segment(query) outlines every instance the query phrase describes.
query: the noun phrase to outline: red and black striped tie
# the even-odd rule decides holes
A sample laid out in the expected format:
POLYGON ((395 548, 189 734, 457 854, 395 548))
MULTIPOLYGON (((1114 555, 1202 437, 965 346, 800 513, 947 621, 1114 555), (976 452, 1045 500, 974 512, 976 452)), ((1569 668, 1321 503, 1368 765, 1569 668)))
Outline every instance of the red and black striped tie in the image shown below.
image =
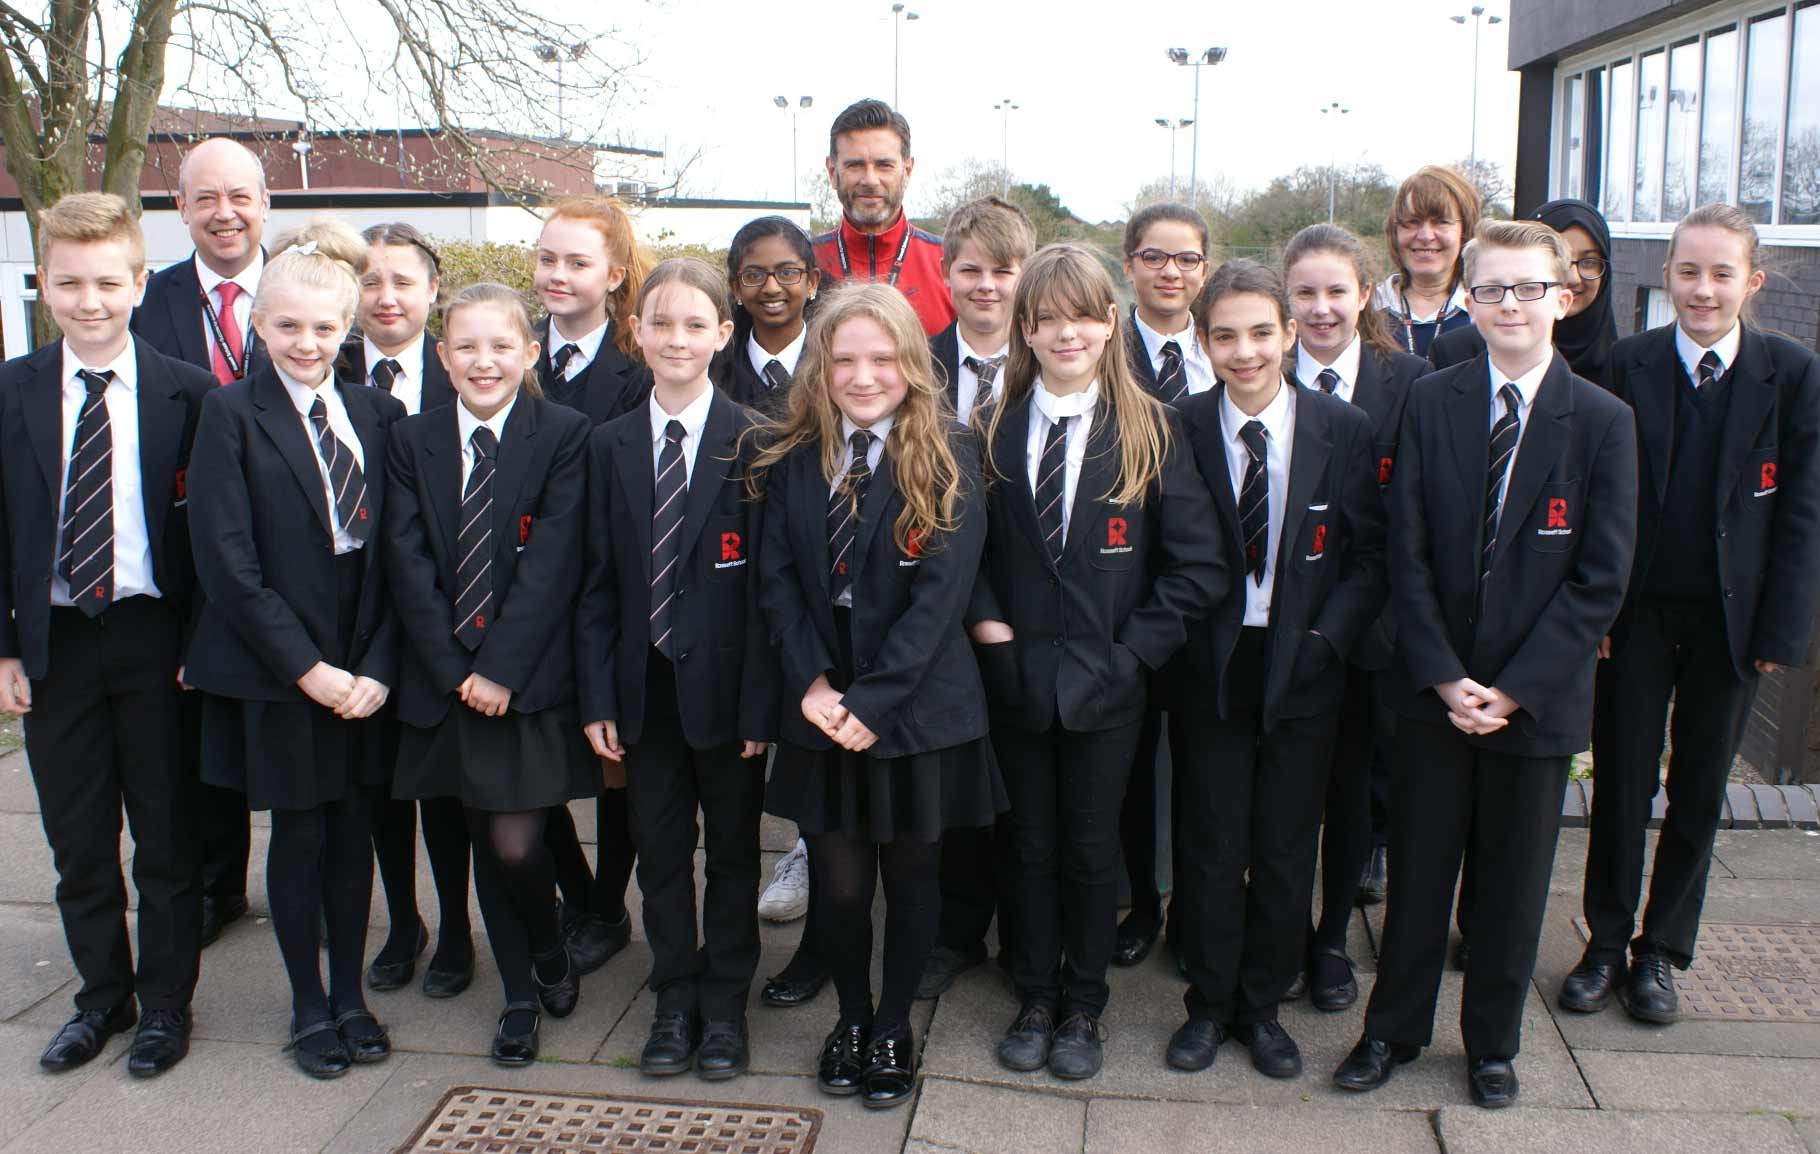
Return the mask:
POLYGON ((858 430, 850 437, 851 453, 850 466, 841 484, 837 485, 830 497, 826 516, 831 564, 831 594, 836 600, 851 586, 850 557, 854 543, 858 508, 864 497, 870 475, 869 450, 873 436, 868 430, 858 430))
POLYGON ((1267 462, 1268 452, 1265 426, 1259 420, 1250 420, 1240 429, 1240 437, 1250 458, 1243 475, 1238 504, 1246 570, 1259 587, 1263 584, 1268 556, 1268 483, 1267 462))
POLYGON ((113 548, 114 543, 111 426, 103 394, 115 375, 111 371, 97 372, 82 369, 78 375, 88 391, 78 419, 64 498, 63 545, 57 568, 68 584, 72 601, 87 615, 95 618, 111 604, 114 589, 113 548))
POLYGON ((654 646, 666 657, 671 656, 671 611, 675 593, 681 527, 686 504, 687 472, 681 446, 687 431, 679 421, 670 420, 665 428, 665 443, 658 460, 652 529, 650 634, 654 646))
POLYGON ((1035 494, 1040 529, 1051 560, 1059 566, 1065 546, 1064 509, 1067 440, 1075 417, 1065 417, 1053 423, 1049 429, 1039 461, 1038 478, 1035 494))
POLYGON ((459 641, 471 651, 479 647, 492 618, 493 591, 490 570, 492 557, 491 534, 493 495, 492 485, 498 442, 492 430, 480 425, 470 436, 474 461, 463 493, 458 548, 457 580, 460 590, 455 602, 457 618, 455 633, 459 641))
POLYGON ((337 437, 329 423, 326 405, 319 395, 312 405, 309 416, 323 460, 327 467, 335 498, 333 513, 339 527, 351 537, 363 543, 370 538, 373 528, 370 513, 367 488, 362 471, 351 449, 337 437))

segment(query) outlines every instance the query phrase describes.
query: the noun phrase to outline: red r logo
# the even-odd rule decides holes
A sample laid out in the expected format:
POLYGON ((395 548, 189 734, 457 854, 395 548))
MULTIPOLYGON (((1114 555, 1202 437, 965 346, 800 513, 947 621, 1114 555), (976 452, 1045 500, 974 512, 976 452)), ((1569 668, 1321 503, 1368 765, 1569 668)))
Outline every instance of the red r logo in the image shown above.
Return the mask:
POLYGON ((178 469, 175 475, 175 485, 176 495, 179 500, 185 499, 187 495, 186 482, 186 470, 178 469))
POLYGON ((1127 546, 1127 519, 1120 517, 1109 517, 1107 523, 1107 548, 1127 546))
POLYGON ((1547 507, 1546 524, 1547 529, 1568 529, 1567 518, 1568 503, 1565 498, 1549 498, 1547 507))
POLYGON ((368 520, 368 509, 363 506, 357 509, 357 519, 364 522, 368 520))
POLYGON ((485 619, 483 614, 477 614, 474 618, 474 624, 475 628, 484 630, 485 626, 485 619))
POLYGON ((725 532, 720 535, 721 561, 726 562, 736 561, 740 559, 741 535, 735 532, 725 532))
POLYGON ((1774 488, 1776 484, 1777 465, 1773 462, 1768 462, 1761 465, 1759 491, 1764 491, 1774 488))
POLYGON ((924 531, 919 528, 908 530, 906 545, 906 553, 911 558, 920 558, 922 554, 921 541, 924 531))
POLYGON ((1393 457, 1381 457, 1378 463, 1378 471, 1377 478, 1380 485, 1387 485, 1391 479, 1393 463, 1393 457))
POLYGON ((1326 533, 1326 524, 1317 524, 1314 529, 1312 548, 1313 555, 1320 556, 1324 551, 1324 545, 1326 533))
POLYGON ((530 534, 532 519, 530 515, 523 515, 520 519, 518 529, 519 544, 523 545, 527 543, 530 534))

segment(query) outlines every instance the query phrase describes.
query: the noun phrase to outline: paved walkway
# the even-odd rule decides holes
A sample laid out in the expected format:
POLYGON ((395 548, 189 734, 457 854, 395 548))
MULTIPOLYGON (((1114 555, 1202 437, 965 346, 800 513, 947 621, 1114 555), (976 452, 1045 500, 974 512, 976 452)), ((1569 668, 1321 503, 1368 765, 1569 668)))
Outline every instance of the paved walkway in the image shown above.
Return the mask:
MULTIPOLYGON (((391 1060, 325 1084, 307 1081, 281 1051, 289 1004, 274 940, 263 918, 237 924, 205 954, 192 1056, 172 1074, 145 1084, 126 1076, 120 1039, 91 1066, 61 1077, 40 1072, 35 1055, 67 1014, 75 983, 50 897, 55 880, 22 754, 0 757, 0 1154, 130 1151, 145 1154, 381 1154, 404 1142, 449 1088, 464 1085, 808 1106, 826 1113, 816 1154, 1073 1154, 1255 1153, 1504 1154, 1521 1151, 1820 1154, 1820 1024, 1687 1021, 1667 1030, 1639 1026, 1616 1010, 1590 1019, 1557 1012, 1550 996, 1580 950, 1575 917, 1585 831, 1564 831, 1522 1057, 1523 1105, 1494 1115, 1469 1105, 1456 1027, 1461 976, 1448 974, 1434 1048, 1380 1091, 1359 1097, 1331 1089, 1326 1077, 1359 1032, 1360 1009, 1327 1017, 1302 1004, 1286 1007, 1285 1024, 1303 1045, 1309 1074, 1288 1084, 1256 1076, 1242 1047, 1227 1046, 1213 1070, 1190 1076, 1165 1070, 1161 1053, 1180 1016, 1180 986, 1163 957, 1115 975, 1106 1074, 1083 1086, 1001 1071, 991 1045, 1015 1009, 1009 987, 991 967, 968 973, 937 1005, 920 1004, 916 1028, 927 1041, 924 1084, 915 1107, 877 1114, 818 1094, 811 1079, 816 1048, 834 1013, 832 989, 800 1011, 752 1010, 754 1074, 731 1083, 643 1080, 633 1067, 652 1010, 642 941, 587 980, 578 1013, 544 1028, 544 1061, 526 1071, 502 1071, 484 1059, 500 997, 483 939, 476 985, 455 1001, 428 1002, 412 990, 370 997, 400 1049, 391 1060)), ((1706 912, 1709 922, 1820 922, 1820 837, 1798 831, 1722 832, 1706 912)), ((801 924, 766 928, 766 968, 783 964, 801 924)), ((1354 920, 1354 957, 1370 959, 1377 915, 1354 920)), ((766 824, 766 868, 790 844, 786 827, 766 824)), ((592 840, 591 807, 576 807, 585 840, 592 840)), ((251 895, 256 914, 266 909, 257 869, 251 895)), ((263 861, 264 829, 257 830, 254 861, 263 861)))

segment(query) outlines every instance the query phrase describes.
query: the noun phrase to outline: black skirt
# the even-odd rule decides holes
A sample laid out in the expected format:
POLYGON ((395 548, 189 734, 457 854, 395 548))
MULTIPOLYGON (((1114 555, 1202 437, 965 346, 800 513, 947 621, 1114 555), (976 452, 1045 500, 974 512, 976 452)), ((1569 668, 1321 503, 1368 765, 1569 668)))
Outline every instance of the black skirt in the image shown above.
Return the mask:
POLYGON ((545 808, 596 795, 602 786, 600 766, 583 733, 577 707, 571 703, 527 715, 509 709, 502 717, 487 718, 454 699, 444 720, 431 729, 401 723, 393 795, 404 800, 454 796, 469 808, 489 812, 514 812, 545 808))

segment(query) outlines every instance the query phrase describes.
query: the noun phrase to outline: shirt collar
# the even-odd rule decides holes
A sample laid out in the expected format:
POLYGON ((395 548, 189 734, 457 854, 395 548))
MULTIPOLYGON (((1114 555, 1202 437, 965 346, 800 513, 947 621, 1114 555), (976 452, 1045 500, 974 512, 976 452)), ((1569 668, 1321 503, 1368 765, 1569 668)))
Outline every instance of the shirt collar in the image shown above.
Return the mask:
MULTIPOLYGON (((895 412, 876 421, 866 430, 874 436, 876 443, 883 445, 895 421, 895 412)), ((843 414, 841 425, 844 444, 850 445, 853 434, 862 430, 843 414)), ((843 450, 844 461, 851 450, 843 450)))
POLYGON ((672 415, 659 404, 655 389, 651 393, 648 403, 654 445, 664 442, 668 423, 673 420, 680 421, 685 429, 685 438, 694 444, 699 445, 712 400, 714 389, 709 385, 678 414, 672 415))
POLYGON ((391 359, 398 362, 402 376, 415 379, 421 379, 424 358, 426 354, 424 334, 420 331, 416 338, 395 357, 389 357, 368 337, 363 336, 366 369, 369 378, 373 368, 380 360, 391 359))
POLYGON ((62 341, 62 381, 66 384, 75 378, 77 373, 83 369, 114 372, 114 381, 130 391, 136 389, 137 371, 136 347, 130 331, 121 352, 109 364, 98 366, 86 365, 72 350, 67 340, 62 341))
POLYGON ((1362 354, 1362 339, 1356 332, 1352 342, 1339 353, 1331 365, 1321 365, 1298 341, 1296 365, 1296 376, 1299 382, 1311 388, 1318 388, 1314 381, 1324 369, 1332 369, 1346 387, 1356 386, 1362 354))
POLYGON ((503 431, 509 417, 514 408, 519 394, 515 392, 512 398, 496 413, 490 418, 483 421, 469 410, 464 402, 458 398, 456 406, 460 444, 464 452, 468 448, 473 432, 484 424, 494 434, 496 441, 503 442, 503 431))
POLYGON ((1133 319, 1151 362, 1155 363, 1164 344, 1169 341, 1175 341, 1184 359, 1197 356, 1198 348, 1191 317, 1188 327, 1175 334, 1161 334, 1144 321, 1138 311, 1133 308, 1133 319))
POLYGON ((307 417, 316 399, 320 397, 327 403, 329 395, 334 392, 335 378, 333 372, 326 374, 321 384, 313 388, 295 380, 284 371, 273 366, 296 410, 302 415, 307 417))
POLYGON ((611 326, 611 319, 581 337, 573 337, 565 335, 559 331, 556 319, 552 316, 549 327, 550 347, 544 351, 545 358, 553 358, 556 352, 568 344, 574 344, 585 359, 585 363, 592 364, 597 357, 600 348, 611 326))
POLYGON ((1228 441, 1234 444, 1242 444, 1239 432, 1251 420, 1260 421, 1264 426, 1269 442, 1283 447, 1288 444, 1291 431, 1291 421, 1294 411, 1294 389, 1285 380, 1273 399, 1254 417, 1246 414, 1232 402, 1229 391, 1223 384, 1220 388, 1220 404, 1223 430, 1228 441))
POLYGON ((757 341, 755 336, 749 334, 746 344, 746 351, 750 362, 755 371, 762 375, 767 364, 774 359, 778 360, 786 371, 793 374, 805 347, 807 330, 806 325, 788 345, 775 355, 765 350, 757 341))
POLYGON ((1053 423, 1072 417, 1082 416, 1093 411, 1097 403, 1099 391, 1097 378, 1086 390, 1068 395, 1058 395, 1047 390, 1039 375, 1032 390, 1032 403, 1044 417, 1053 423))
POLYGON ((893 223, 880 233, 876 234, 863 233, 849 221, 843 213, 839 227, 845 241, 851 251, 872 241, 876 241, 880 251, 889 248, 885 260, 895 255, 896 247, 903 238, 903 232, 910 227, 909 219, 901 207, 893 223))
POLYGON ((1533 404, 1542 382, 1553 362, 1555 354, 1551 351, 1538 365, 1514 380, 1508 377, 1493 363, 1488 362, 1490 369, 1490 391, 1495 409, 1498 394, 1504 384, 1509 383, 1515 386, 1521 398, 1521 407, 1526 409, 1533 404))
POLYGON ((997 357, 1007 357, 1009 350, 1008 340, 992 353, 983 353, 973 347, 957 325, 956 334, 959 359, 964 364, 965 360, 970 357, 983 361, 997 357))
POLYGON ((256 293, 265 262, 263 249, 255 250, 252 262, 238 274, 231 278, 222 277, 201 260, 199 255, 193 257, 201 291, 212 297, 217 287, 225 281, 230 279, 240 286, 250 300, 256 293))
POLYGON ((1741 344, 1741 325, 1735 321, 1729 332, 1707 349, 1700 346, 1683 330, 1678 322, 1675 326, 1675 341, 1677 352, 1687 371, 1690 380, 1698 381, 1697 366, 1707 351, 1716 352, 1721 362, 1721 375, 1728 371, 1735 361, 1741 344))

